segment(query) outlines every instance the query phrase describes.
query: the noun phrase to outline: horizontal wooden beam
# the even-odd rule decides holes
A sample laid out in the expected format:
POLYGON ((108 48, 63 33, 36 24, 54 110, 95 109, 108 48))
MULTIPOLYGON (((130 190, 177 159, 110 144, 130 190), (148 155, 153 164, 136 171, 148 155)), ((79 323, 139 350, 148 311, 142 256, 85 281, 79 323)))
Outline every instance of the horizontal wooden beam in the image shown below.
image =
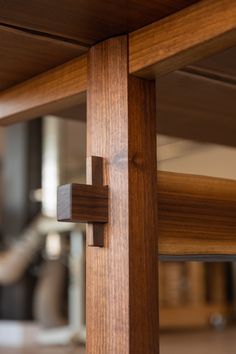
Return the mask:
POLYGON ((191 255, 236 255, 236 181, 210 177, 174 173, 164 172, 158 172, 159 231, 159 254, 172 256, 191 255))
MULTIPOLYGON (((236 44, 236 0, 202 0, 196 4, 141 29, 129 34, 129 71, 133 74, 146 77, 155 77, 175 70, 236 44)), ((0 124, 5 125, 51 113, 85 101, 87 86, 87 54, 80 57, 0 93, 0 124)))
POLYGON ((177 329, 196 328, 203 328, 210 327, 211 323, 212 316, 216 315, 220 315, 223 317, 228 317, 232 312, 232 307, 220 303, 216 304, 206 304, 191 306, 191 305, 167 307, 160 307, 160 328, 163 330, 177 329))
MULTIPOLYGON (((175 256, 229 256, 236 255, 236 181, 218 178, 158 171, 158 206, 159 228, 159 255, 168 257, 175 256)), ((108 187, 100 186, 71 184, 59 187, 58 192, 58 221, 81 222, 107 222, 108 218, 107 201, 108 203, 108 187)))
POLYGON ((80 57, 46 72, 29 80, 0 93, 0 119, 1 125, 8 125, 13 123, 20 122, 40 116, 51 113, 56 110, 65 109, 84 101, 86 100, 87 78, 87 55, 82 55, 80 57))
POLYGON ((130 72, 146 77, 148 76, 152 77, 162 75, 180 68, 236 44, 236 4, 235 0, 203 0, 193 5, 188 7, 183 10, 150 25, 140 29, 134 32, 129 35, 129 64, 130 72))

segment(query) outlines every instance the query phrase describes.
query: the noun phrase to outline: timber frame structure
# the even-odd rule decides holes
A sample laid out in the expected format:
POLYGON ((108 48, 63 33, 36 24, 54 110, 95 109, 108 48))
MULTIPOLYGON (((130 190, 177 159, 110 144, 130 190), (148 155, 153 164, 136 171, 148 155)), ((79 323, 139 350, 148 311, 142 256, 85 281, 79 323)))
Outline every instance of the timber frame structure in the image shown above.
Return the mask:
POLYGON ((129 33, 104 40, 97 44, 88 45, 81 55, 74 59, 0 92, 0 124, 4 126, 23 121, 87 101, 87 156, 91 158, 88 177, 89 186, 71 187, 59 189, 59 219, 73 221, 87 221, 87 310, 87 354, 157 354, 159 350, 158 329, 158 253, 162 258, 197 259, 230 259, 236 256, 236 182, 208 177, 192 176, 162 172, 157 173, 156 150, 156 116, 155 79, 163 75, 235 45, 236 41, 236 0, 202 0, 164 18, 129 33), (101 178, 92 173, 98 168, 95 161, 99 161, 101 178), (86 209, 77 202, 78 196, 86 200, 86 209), (94 202, 98 207, 94 211, 94 202))

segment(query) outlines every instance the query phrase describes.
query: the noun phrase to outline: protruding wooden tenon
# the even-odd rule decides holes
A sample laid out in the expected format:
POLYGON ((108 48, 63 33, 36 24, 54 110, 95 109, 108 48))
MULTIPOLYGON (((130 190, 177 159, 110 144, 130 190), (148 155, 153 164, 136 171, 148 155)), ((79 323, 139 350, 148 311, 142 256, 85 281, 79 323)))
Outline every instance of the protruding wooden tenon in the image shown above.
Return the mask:
POLYGON ((58 206, 57 215, 58 221, 77 222, 88 223, 88 228, 93 228, 93 232, 88 234, 92 235, 86 243, 91 246, 103 247, 103 236, 104 224, 108 222, 108 186, 103 186, 103 158, 92 156, 87 159, 87 180, 90 185, 78 184, 67 184, 58 187, 58 206))

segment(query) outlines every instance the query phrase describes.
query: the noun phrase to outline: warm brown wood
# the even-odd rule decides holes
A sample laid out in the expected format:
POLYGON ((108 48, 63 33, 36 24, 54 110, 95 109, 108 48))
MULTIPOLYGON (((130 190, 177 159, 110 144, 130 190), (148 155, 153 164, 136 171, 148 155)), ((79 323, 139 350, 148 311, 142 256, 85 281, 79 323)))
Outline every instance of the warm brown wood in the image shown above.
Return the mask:
POLYGON ((42 35, 36 35, 16 29, 7 27, 0 24, 0 51, 1 55, 0 66, 0 91, 8 88, 59 65, 81 55, 87 48, 77 44, 70 43, 57 39, 48 38, 42 35))
MULTIPOLYGON (((191 306, 197 306, 201 305, 206 304, 207 298, 206 294, 207 296, 206 276, 205 263, 201 262, 186 262, 185 267, 186 265, 187 280, 188 300, 187 298, 188 302, 191 306)), ((224 294, 225 293, 225 289, 223 289, 224 294)))
POLYGON ((94 223, 92 222, 104 223, 108 221, 108 187, 106 186, 87 185, 79 184, 69 184, 58 187, 58 209, 57 213, 58 221, 77 222, 83 222, 94 223))
POLYGON ((226 264, 222 262, 218 263, 209 263, 208 266, 208 279, 207 277, 209 291, 208 295, 210 303, 221 304, 226 304, 228 300, 227 297, 227 285, 228 287, 227 271, 226 264))
MULTIPOLYGON (((159 254, 164 255, 236 255, 236 181, 209 177, 158 171, 158 205, 159 215, 159 254)), ((59 219, 75 222, 81 220, 77 212, 78 210, 71 211, 73 207, 69 198, 71 188, 69 184, 64 191, 62 187, 59 200, 61 215, 59 219), (65 191, 66 195, 62 195, 65 191)), ((80 190, 73 189, 72 199, 77 199, 80 190)), ((93 245, 93 236, 88 243, 93 245)), ((103 238, 98 236, 97 241, 103 238)), ((88 221, 85 216, 84 221, 88 221)))
MULTIPOLYGON (((103 180, 104 160, 100 157, 94 156, 90 156, 88 157, 87 158, 86 169, 87 183, 92 185, 99 186, 103 186, 103 180)), ((89 246, 102 247, 104 246, 104 224, 102 223, 94 223, 92 224, 87 224, 87 229, 86 233, 87 237, 87 245, 89 246)))
POLYGON ((87 56, 82 56, 74 60, 40 75, 13 88, 0 93, 0 115, 1 125, 10 124, 43 115, 62 108, 67 108, 75 104, 85 101, 87 84, 87 56))
POLYGON ((58 35, 67 39, 71 39, 91 45, 110 37, 129 32, 133 30, 144 26, 179 10, 197 1, 198 0, 163 0, 151 1, 141 0, 137 1, 133 0, 126 1, 114 0, 107 1, 89 0, 62 0, 59 2, 55 0, 35 0, 26 4, 22 4, 21 0, 13 0, 9 1, 1 0, 0 5, 1 10, 0 17, 0 22, 22 27, 27 29, 40 31, 52 35, 58 35))
POLYGON ((95 156, 91 156, 87 158, 87 170, 86 172, 88 185, 76 184, 71 184, 63 185, 58 188, 57 213, 58 221, 77 222, 87 222, 87 244, 90 246, 99 247, 103 247, 104 243, 104 225, 108 220, 108 186, 103 186, 103 158, 95 156))
POLYGON ((135 1, 131 0, 127 3, 126 1, 114 0, 107 1, 87 0, 64 0, 58 2, 54 0, 37 0, 24 4, 19 0, 8 1, 0 0, 0 50, 1 54, 0 69, 0 90, 6 89, 76 57, 88 50, 89 46, 102 40, 120 34, 127 33, 160 19, 185 7, 199 0, 171 0, 165 1, 161 0, 148 2, 144 0, 135 1))
POLYGON ((159 231, 159 253, 162 255, 186 255, 190 254, 199 255, 236 255, 236 181, 200 176, 163 172, 158 172, 158 178, 159 231))
POLYGON ((157 238, 156 154, 155 111, 155 87, 154 83, 128 76, 127 57, 127 37, 118 37, 99 44, 91 49, 89 59, 87 151, 88 155, 103 156, 106 160, 104 175, 105 183, 109 185, 109 220, 105 230, 105 239, 104 248, 87 247, 87 354, 158 354, 158 319, 157 238))
POLYGON ((226 318, 232 314, 232 309, 229 305, 215 304, 204 304, 206 305, 190 306, 182 306, 170 308, 160 308, 160 325, 161 329, 185 329, 201 328, 208 326, 210 327, 210 323, 212 316, 216 315, 220 315, 226 318))
MULTIPOLYGON (((235 111, 236 84, 234 84, 208 78, 201 75, 195 75, 188 72, 177 71, 157 80, 158 102, 157 108, 158 128, 158 132, 162 134, 200 141, 227 145, 236 146, 235 133, 236 128, 235 111)), ((196 68, 201 68, 204 66, 199 64, 196 68)), ((212 59, 212 66, 215 61, 212 59)), ((236 63, 236 55, 235 57, 235 65, 236 63)), ((234 69, 231 69, 232 74, 234 69)))
MULTIPOLYGON (((130 34, 129 39, 129 69, 131 73, 140 75, 140 70, 149 77, 149 71, 158 75, 171 71, 200 59, 236 44, 235 32, 236 6, 234 0, 204 0, 160 21, 154 23, 130 34)), ((79 97, 85 101, 85 95, 79 95, 87 90, 87 75, 86 56, 82 57, 41 75, 14 87, 0 94, 0 116, 1 124, 8 124, 48 113, 54 110, 59 110, 75 104, 79 97), (66 78, 69 71, 70 75, 65 83, 62 78, 66 78), (75 78, 78 78, 77 87, 75 78)), ((203 63, 200 67, 202 74, 207 69, 209 75, 209 63, 203 63)), ((216 57, 216 64, 212 60, 212 66, 221 71, 216 57)), ((227 69, 224 78, 232 74, 232 69, 227 73, 227 69)), ((229 57, 233 56, 229 53, 229 57)))
POLYGON ((86 167, 86 177, 88 185, 103 186, 103 178, 104 160, 102 157, 94 156, 89 156, 88 158, 87 156, 86 167))
POLYGON ((236 4, 235 0, 202 0, 200 2, 164 19, 129 34, 130 72, 150 77, 159 76, 180 68, 186 65, 220 51, 236 44, 236 4))

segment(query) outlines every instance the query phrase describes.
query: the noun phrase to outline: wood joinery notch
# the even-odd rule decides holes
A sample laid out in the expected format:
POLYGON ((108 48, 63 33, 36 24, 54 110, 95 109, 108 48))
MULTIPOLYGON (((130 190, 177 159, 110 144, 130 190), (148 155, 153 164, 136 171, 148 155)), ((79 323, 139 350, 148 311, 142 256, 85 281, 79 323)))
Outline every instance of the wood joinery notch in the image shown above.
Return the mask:
POLYGON ((88 184, 67 184, 58 187, 57 212, 57 217, 58 221, 75 222, 87 223, 87 228, 92 228, 93 232, 88 234, 92 235, 87 241, 88 246, 100 247, 104 247, 104 224, 108 222, 108 186, 103 185, 103 158, 94 156, 87 158, 87 180, 88 184))

